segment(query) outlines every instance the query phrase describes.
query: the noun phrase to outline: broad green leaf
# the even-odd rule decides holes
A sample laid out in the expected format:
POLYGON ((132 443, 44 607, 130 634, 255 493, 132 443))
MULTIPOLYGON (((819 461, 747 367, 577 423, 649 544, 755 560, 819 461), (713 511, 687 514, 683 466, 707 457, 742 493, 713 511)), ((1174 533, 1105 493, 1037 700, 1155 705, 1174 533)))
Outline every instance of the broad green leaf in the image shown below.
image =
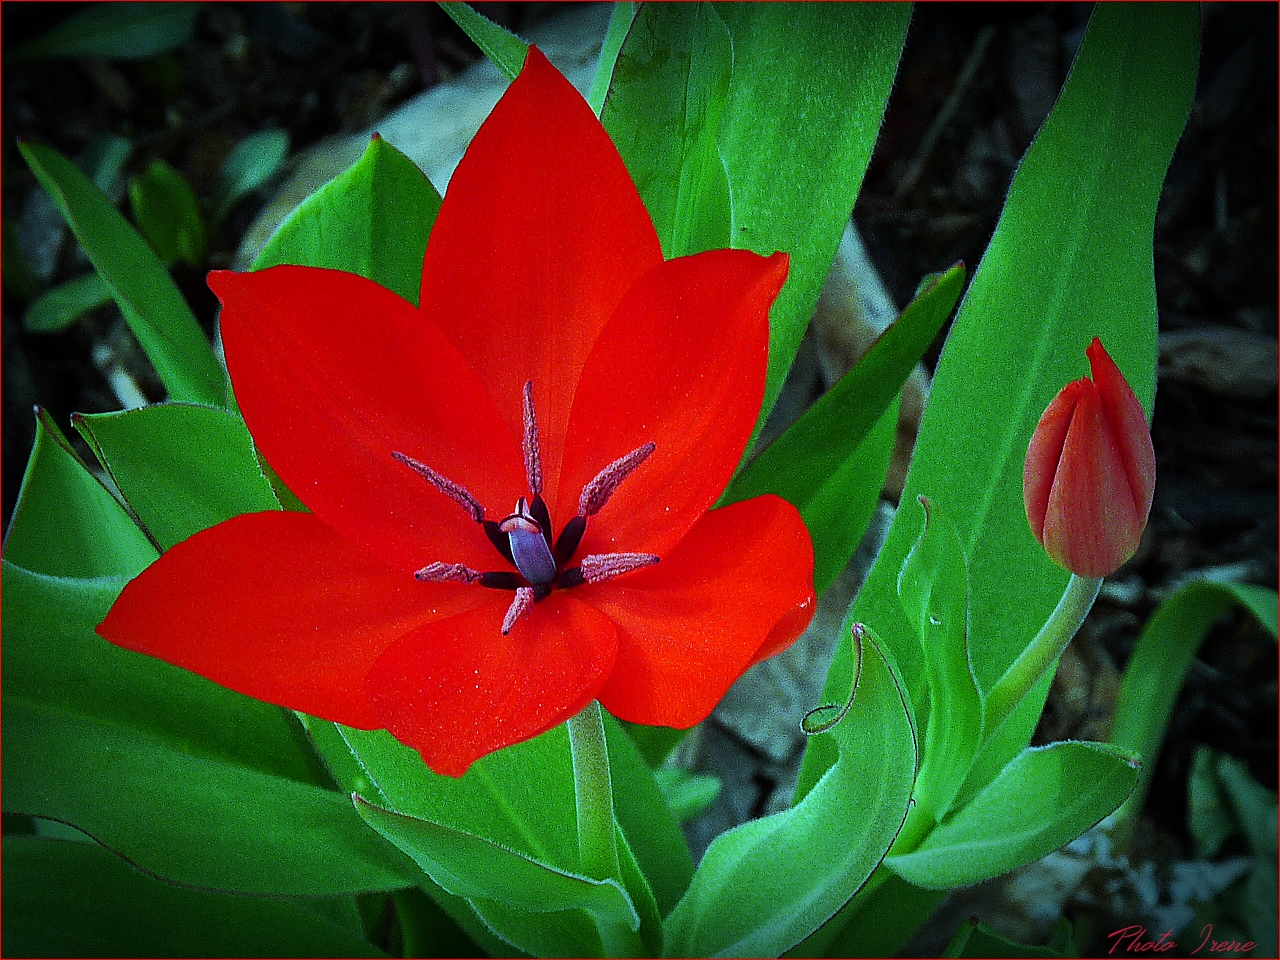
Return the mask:
POLYGON ((609 24, 602 44, 598 63, 587 98, 589 104, 594 112, 599 116, 611 83, 617 59, 622 45, 637 13, 637 3, 626 0, 621 0, 613 5, 609 24))
POLYGON ((968 584, 965 558, 953 524, 927 497, 919 497, 926 514, 924 531, 904 562, 897 587, 902 609, 923 648, 929 695, 929 722, 914 797, 916 804, 910 817, 928 818, 929 829, 948 812, 981 744, 983 721, 983 697, 973 677, 967 624, 968 584))
POLYGON ((314 765, 290 715, 277 707, 236 694, 194 674, 152 658, 117 648, 93 633, 127 580, 124 575, 79 579, 36 574, 5 559, 3 566, 4 699, 32 701, 67 714, 91 716, 104 723, 139 727, 190 750, 304 782, 325 783, 323 772, 314 765))
POLYGON ((1277 592, 1271 589, 1225 581, 1203 579, 1185 585, 1162 600, 1143 628, 1124 674, 1113 717, 1110 742, 1143 758, 1144 766, 1137 788, 1118 813, 1118 829, 1126 831, 1145 800, 1161 745, 1184 678, 1211 626, 1238 605, 1244 605, 1275 638, 1277 634, 1277 592))
POLYGON ((279 504, 259 465, 248 430, 239 416, 220 409, 187 404, 165 403, 123 412, 75 416, 74 421, 126 502, 151 536, 165 549, 203 529, 243 513, 279 509, 279 504))
POLYGON ((772 309, 768 375, 760 425, 773 406, 814 309, 866 171, 898 65, 910 15, 909 4, 817 4, 755 3, 718 5, 733 40, 734 69, 728 102, 718 141, 731 189, 733 219, 731 246, 766 254, 780 249, 792 257, 788 281, 772 309))
POLYGON ((338 730, 375 790, 369 795, 379 805, 403 815, 431 821, 461 832, 476 835, 530 858, 570 872, 579 872, 574 785, 567 733, 562 725, 532 740, 506 748, 479 759, 463 777, 453 778, 436 774, 425 765, 417 751, 400 743, 385 731, 362 731, 340 726, 338 730))
POLYGON ((652 772, 667 804, 678 821, 684 823, 700 815, 712 804, 721 791, 722 785, 720 778, 709 774, 699 774, 677 767, 662 767, 652 772))
MULTIPOLYGON (((354 733, 333 723, 302 714, 297 714, 340 789, 350 794, 378 797, 380 804, 387 801, 367 774, 344 736, 344 731, 354 733)), ((422 891, 470 940, 482 947, 487 955, 494 956, 507 952, 508 945, 494 934, 479 916, 470 902, 447 892, 425 875, 421 875, 418 884, 422 891)), ((409 922, 416 926, 411 936, 424 938, 430 934, 429 926, 434 918, 432 912, 415 903, 414 891, 407 891, 396 895, 407 897, 414 916, 409 922)))
POLYGON ((895 439, 898 416, 897 395, 903 383, 951 313, 963 284, 964 268, 959 264, 942 274, 926 280, 916 298, 876 342, 858 364, 737 476, 724 496, 725 503, 772 492, 798 507, 812 536, 815 553, 815 587, 820 594, 842 572, 863 536, 878 502, 895 439))
POLYGON ((166 266, 180 261, 197 268, 204 262, 206 246, 205 229, 195 194, 183 175, 164 160, 156 159, 142 173, 131 179, 129 186, 129 194, 134 223, 166 266))
POLYGON ((5 835, 4 844, 5 891, 4 912, 4 948, 7 956, 213 956, 236 957, 281 956, 386 956, 367 942, 323 918, 297 901, 229 895, 170 885, 147 876, 97 845, 5 835))
POLYGON ((822 734, 836 740, 841 759, 800 803, 789 810, 741 825, 717 837, 705 853, 686 895, 667 919, 666 956, 777 956, 809 936, 851 899, 877 866, 896 837, 906 815, 916 767, 914 730, 900 684, 876 639, 868 632, 864 638, 854 633, 854 656, 859 664, 843 715, 822 734))
POLYGON ((285 711, 234 693, 160 661, 115 648, 91 633, 125 583, 122 575, 81 581, 33 573, 4 561, 4 610, 3 742, 6 810, 70 823, 142 867, 167 879, 221 890, 322 895, 391 888, 412 882, 417 870, 395 850, 371 834, 354 814, 345 795, 314 785, 319 776, 285 711))
MULTIPOLYGON (((789 278, 771 312, 768 377, 760 424, 772 407, 810 319, 865 173, 898 63, 909 16, 908 4, 715 4, 715 13, 728 27, 732 60, 730 86, 715 140, 730 190, 732 216, 730 246, 767 254, 782 250, 791 256, 789 278)), ((621 50, 602 117, 651 211, 669 209, 671 179, 680 169, 669 161, 671 133, 653 125, 652 108, 674 120, 673 105, 683 104, 689 74, 648 65, 647 89, 616 109, 609 103, 626 77, 628 58, 641 65, 648 53, 689 48, 688 20, 696 15, 676 4, 643 6, 621 50), (653 136, 663 136, 661 167, 649 172, 653 136)), ((692 80, 707 91, 706 76, 692 80)))
POLYGON ((425 820, 396 813, 355 796, 355 806, 361 817, 381 834, 413 858, 425 872, 450 893, 469 899, 492 899, 525 912, 546 913, 584 909, 608 923, 622 923, 634 931, 639 929, 639 918, 626 891, 614 880, 600 881, 561 870, 477 836, 425 820))
POLYGON ((459 0, 450 0, 438 4, 481 50, 508 80, 514 80, 524 65, 528 45, 506 29, 479 14, 469 5, 459 0))
POLYGON ((849 459, 890 408, 901 387, 945 323, 959 297, 965 276, 963 265, 958 264, 943 273, 926 279, 919 292, 895 322, 879 337, 859 362, 827 392, 793 425, 765 449, 735 478, 724 498, 727 503, 770 492, 776 493, 803 510, 849 459))
POLYGON ((255 271, 282 263, 342 270, 369 278, 414 304, 418 301, 427 239, 440 204, 439 195, 421 171, 405 155, 375 134, 358 162, 302 202, 277 229, 252 264, 255 271))
POLYGON ((268 183, 281 168, 289 148, 289 135, 284 130, 268 129, 254 134, 239 142, 229 153, 218 171, 217 180, 211 202, 213 224, 220 224, 241 199, 268 183))
POLYGON ((4 545, 5 560, 43 574, 89 578, 119 574, 133 576, 151 563, 159 553, 118 502, 85 467, 46 411, 37 411, 36 437, 4 545))
POLYGON ((111 302, 112 298, 110 288, 97 273, 91 272, 60 284, 45 292, 29 306, 23 317, 23 328, 29 332, 38 333, 57 333, 65 329, 87 313, 111 302))
POLYGON ((91 4, 68 17, 47 33, 6 53, 6 59, 13 63, 39 59, 86 57, 126 60, 143 59, 174 49, 192 38, 200 5, 193 3, 143 3, 91 4))
POLYGON ((225 406, 227 398, 225 378, 208 340, 156 254, 76 166, 52 149, 35 144, 19 143, 20 152, 71 228, 98 274, 107 282, 130 327, 172 399, 225 406))
MULTIPOLYGON (((492 948, 487 951, 480 947, 472 936, 454 920, 450 913, 443 908, 422 889, 411 888, 395 892, 391 895, 402 944, 402 957, 440 957, 451 958, 497 956, 499 952, 510 952, 503 943, 491 934, 492 948)), ((383 907, 378 903, 376 917, 380 918, 383 907)), ((437 887, 440 896, 449 897, 437 887)))
POLYGON ((896 957, 914 932, 926 922, 945 898, 946 891, 927 890, 908 883, 881 865, 856 897, 829 922, 793 950, 784 955, 789 958, 810 957, 896 957))
POLYGON ((926 888, 945 889, 978 883, 1030 863, 1070 842, 1115 810, 1135 787, 1140 763, 1128 753, 1106 744, 1069 741, 1023 750, 975 799, 933 830, 913 852, 889 856, 884 864, 909 882, 926 888))
POLYGON ((964 922, 942 955, 946 957, 1001 958, 1057 958, 1077 956, 1072 940, 1071 922, 1065 919, 1060 921, 1049 943, 1044 946, 1036 946, 1012 941, 983 924, 974 917, 964 922))
MULTIPOLYGON (((1029 531, 1022 500, 1022 473, 1027 444, 1043 410, 1064 384, 1088 372, 1084 350, 1094 335, 1099 335, 1148 410, 1154 393, 1156 311, 1152 243, 1156 203, 1172 152, 1185 123, 1193 95, 1197 60, 1198 10, 1178 5, 1098 4, 1060 97, 1017 170, 1000 220, 959 311, 935 374, 903 497, 929 496, 952 517, 969 564, 971 656, 979 688, 988 689, 1039 629, 1062 596, 1069 575, 1052 563, 1029 531)), ((925 664, 894 595, 898 572, 922 525, 915 511, 900 511, 849 616, 872 625, 888 642, 914 702, 922 702, 925 664)), ((799 787, 802 795, 834 759, 829 746, 814 742, 807 753, 799 787)), ((827 694, 847 688, 847 665, 837 661, 828 677, 827 694)), ((1027 712, 1020 736, 1009 738, 1010 754, 1028 741, 1037 715, 1027 712)))
POLYGON ((336 792, 190 752, 190 745, 146 730, 92 716, 68 714, 35 701, 19 700, 4 703, 5 803, 12 811, 70 822, 121 855, 163 878, 215 890, 260 894, 330 895, 399 888, 416 882, 416 870, 408 860, 366 828, 352 812, 347 798, 336 792))
POLYGON ((689 731, 679 730, 673 728, 648 726, 623 721, 623 726, 647 764, 652 768, 657 769, 668 759, 689 731))
POLYGON ((667 259, 730 245, 730 187, 716 141, 727 100, 734 55, 727 27, 712 4, 645 4, 638 9, 618 55, 601 116, 644 200, 667 259))

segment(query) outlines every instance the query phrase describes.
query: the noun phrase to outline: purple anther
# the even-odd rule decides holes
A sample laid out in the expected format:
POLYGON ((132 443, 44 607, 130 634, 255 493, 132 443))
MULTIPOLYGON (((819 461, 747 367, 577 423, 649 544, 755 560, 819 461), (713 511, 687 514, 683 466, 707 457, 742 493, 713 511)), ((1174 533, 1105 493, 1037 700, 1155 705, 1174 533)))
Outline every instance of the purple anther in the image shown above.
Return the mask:
POLYGON ((460 583, 469 584, 479 581, 484 575, 462 564, 450 564, 439 562, 434 562, 415 572, 414 576, 419 582, 440 583, 460 583))
POLYGON ((584 487, 580 497, 578 515, 585 518, 593 516, 603 508, 622 481, 629 475, 655 451, 655 443, 649 442, 606 466, 599 474, 584 487))
POLYGON ((533 401, 533 387, 531 379, 525 383, 523 390, 523 418, 524 430, 523 447, 528 485, 531 493, 535 495, 541 494, 543 481, 539 445, 539 436, 533 401))
POLYGON ((508 635, 515 623, 533 604, 535 599, 533 589, 528 587, 521 587, 516 590, 515 595, 504 618, 501 631, 504 636, 508 635))
POLYGON ((500 523, 499 529, 508 536, 514 562, 517 568, 529 583, 538 587, 548 586, 554 582, 557 572, 557 565, 539 523, 530 513, 527 501, 523 497, 518 500, 515 512, 500 523))
POLYGON ((467 511, 475 522, 482 523, 484 519, 484 508, 470 492, 460 485, 449 480, 422 463, 398 451, 392 451, 392 457, 415 471, 441 492, 467 511))
POLYGON ((580 564, 581 575, 586 583, 592 584, 601 582, 659 562, 660 558, 656 555, 637 553, 614 553, 584 556, 580 564))

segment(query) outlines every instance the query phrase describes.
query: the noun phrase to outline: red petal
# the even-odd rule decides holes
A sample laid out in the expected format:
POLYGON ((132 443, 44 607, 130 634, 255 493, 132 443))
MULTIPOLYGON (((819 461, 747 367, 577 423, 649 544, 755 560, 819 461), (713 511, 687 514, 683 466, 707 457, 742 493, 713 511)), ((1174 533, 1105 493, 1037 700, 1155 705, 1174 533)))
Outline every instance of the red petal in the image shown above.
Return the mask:
POLYGON ((616 630, 606 617, 582 603, 558 593, 529 609, 515 624, 509 636, 501 635, 502 622, 512 593, 484 591, 495 599, 465 614, 418 629, 389 648, 370 672, 365 687, 382 724, 403 742, 419 750, 428 766, 441 774, 460 777, 475 760, 502 747, 529 739, 572 717, 596 697, 617 652, 616 630))
POLYGON ((813 552, 809 534, 794 506, 770 494, 707 513, 675 550, 656 566, 584 589, 584 598, 609 616, 618 627, 618 660, 599 699, 616 716, 639 723, 685 728, 704 720, 730 686, 754 661, 780 651, 796 639, 812 618, 815 599, 812 580, 813 552))
POLYGON ((505 429, 483 386, 447 338, 405 301, 376 284, 351 274, 310 268, 283 266, 252 274, 212 273, 208 283, 223 302, 221 322, 227 360, 238 402, 258 446, 292 491, 325 522, 390 565, 409 572, 433 561, 463 563, 484 569, 499 558, 469 515, 391 455, 396 449, 465 487, 489 509, 503 516, 525 488, 520 447, 505 429))
POLYGON ((1144 522, 1150 511, 1154 492, 1156 465, 1153 443, 1144 412, 1132 389, 1097 337, 1086 350, 1106 421, 1118 448, 1136 510, 1144 522))
POLYGON ((1082 389, 1072 418, 1046 512, 1043 543, 1049 555, 1067 569, 1082 576, 1101 577, 1111 574, 1136 551, 1146 518, 1137 515, 1118 448, 1106 424, 1101 403, 1091 382, 1086 381, 1087 389, 1082 389))
POLYGON ((560 491, 562 525, 576 508, 579 492, 603 467, 647 442, 655 442, 656 451, 625 480, 597 518, 588 523, 580 554, 638 550, 664 556, 718 499, 738 465, 758 415, 763 396, 768 346, 768 311, 785 279, 789 259, 781 253, 767 259, 746 251, 717 250, 670 261, 647 273, 622 303, 591 354, 575 399, 560 491))
POLYGON ((1029 523, 1036 538, 1043 543, 1045 517, 1067 434, 1081 391, 1093 389, 1084 378, 1067 384, 1058 394, 1042 414, 1029 445, 1024 468, 1024 502, 1029 523))
POLYGON ((420 302, 424 311, 447 332, 483 380, 513 438, 522 437, 522 387, 532 378, 547 489, 553 510, 567 421, 582 367, 600 331, 633 282, 662 258, 653 225, 613 144, 584 100, 536 48, 530 48, 525 66, 476 135, 452 179, 432 231, 426 255, 420 302))
POLYGON ((460 586, 422 584, 369 558, 309 513, 272 512, 238 516, 177 544, 126 586, 97 632, 111 642, 185 668, 249 696, 366 730, 382 725, 364 697, 363 679, 383 651, 400 637, 435 617, 452 616, 483 598, 489 592, 460 586))

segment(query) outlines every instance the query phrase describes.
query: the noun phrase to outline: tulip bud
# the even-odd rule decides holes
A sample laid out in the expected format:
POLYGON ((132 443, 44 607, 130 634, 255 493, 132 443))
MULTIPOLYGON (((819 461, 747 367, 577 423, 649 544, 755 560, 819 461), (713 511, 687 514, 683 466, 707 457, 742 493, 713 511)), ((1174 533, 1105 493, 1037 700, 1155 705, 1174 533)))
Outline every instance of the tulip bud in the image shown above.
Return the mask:
POLYGON ((1096 336, 1086 351, 1094 379, 1082 378, 1067 384, 1045 410, 1029 443, 1024 475, 1024 502, 1032 532, 1056 563, 1081 576, 1103 577, 1112 573, 1135 553, 1149 514, 1155 484, 1155 459, 1151 437, 1140 402, 1096 336))

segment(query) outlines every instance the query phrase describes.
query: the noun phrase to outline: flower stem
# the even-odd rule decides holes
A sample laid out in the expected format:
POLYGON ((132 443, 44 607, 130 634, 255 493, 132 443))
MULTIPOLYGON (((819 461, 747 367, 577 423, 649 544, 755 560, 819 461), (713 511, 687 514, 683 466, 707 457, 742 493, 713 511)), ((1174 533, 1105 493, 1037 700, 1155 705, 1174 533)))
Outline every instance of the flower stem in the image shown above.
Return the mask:
POLYGON ((578 714, 567 721, 574 775, 579 848, 583 872, 591 878, 601 880, 621 877, 616 842, 610 770, 602 713, 598 701, 593 701, 578 714))
POLYGON ((1037 682, 1056 662, 1080 627, 1096 599, 1102 582, 1101 578, 1083 577, 1073 574, 1059 603, 1037 635, 987 693, 985 725, 988 735, 998 729, 1037 682))

